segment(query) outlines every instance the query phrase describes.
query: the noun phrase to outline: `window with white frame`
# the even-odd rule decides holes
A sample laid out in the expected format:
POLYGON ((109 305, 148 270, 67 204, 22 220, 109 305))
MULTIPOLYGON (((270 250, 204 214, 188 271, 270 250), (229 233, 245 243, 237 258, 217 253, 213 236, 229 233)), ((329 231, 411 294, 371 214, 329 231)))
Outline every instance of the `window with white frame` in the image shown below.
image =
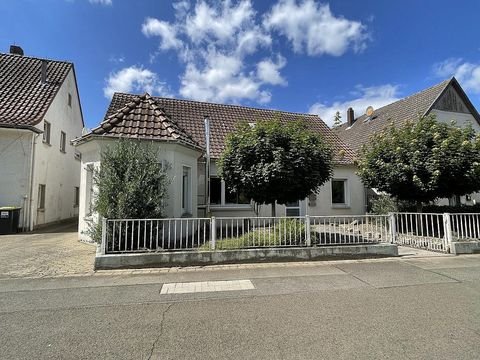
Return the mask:
POLYGON ((40 210, 44 210, 45 208, 46 189, 46 185, 44 184, 39 184, 38 195, 38 201, 37 208, 40 210))
POLYGON ((64 153, 66 152, 66 133, 62 131, 61 130, 60 143, 60 151, 64 153))
POLYGON ((345 179, 332 179, 331 182, 331 193, 332 205, 337 205, 344 206, 348 205, 348 195, 347 180, 345 179))
POLYGON ((183 166, 182 179, 182 214, 190 214, 192 213, 191 204, 191 168, 186 166, 183 166))
POLYGON ((44 127, 43 138, 43 142, 47 144, 50 144, 50 137, 51 125, 49 122, 45 121, 44 122, 44 127))
POLYGON ((94 197, 93 180, 93 174, 94 168, 92 164, 88 164, 85 169, 86 171, 86 186, 85 191, 86 189, 85 196, 85 215, 89 217, 92 213, 94 197))
POLYGON ((244 193, 229 190, 228 187, 223 180, 219 177, 215 176, 210 176, 210 204, 215 205, 241 205, 250 204, 250 199, 247 198, 244 193))
POLYGON ((287 217, 292 216, 297 217, 295 216, 300 216, 300 202, 298 199, 297 201, 285 203, 285 212, 287 217))

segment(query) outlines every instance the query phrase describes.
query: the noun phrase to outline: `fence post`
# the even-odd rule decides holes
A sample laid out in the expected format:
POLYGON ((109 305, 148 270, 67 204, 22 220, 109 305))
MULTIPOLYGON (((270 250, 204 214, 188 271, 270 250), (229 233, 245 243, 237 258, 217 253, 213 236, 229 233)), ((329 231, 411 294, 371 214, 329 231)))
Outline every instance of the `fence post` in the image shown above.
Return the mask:
POLYGON ((444 228, 444 234, 446 251, 450 252, 452 248, 451 244, 452 242, 452 235, 451 220, 450 213, 445 213, 443 214, 444 228))
POLYGON ((391 212, 389 214, 390 233, 391 239, 391 243, 395 243, 396 241, 396 222, 395 213, 391 212))
POLYGON ((310 217, 309 215, 305 215, 305 222, 306 242, 306 246, 310 247, 311 246, 312 246, 311 242, 310 225, 310 217))
POLYGON ((102 218, 102 228, 101 247, 101 254, 104 255, 106 254, 106 249, 107 243, 106 238, 107 224, 107 220, 106 218, 102 218))
POLYGON ((210 243, 211 247, 211 250, 215 250, 216 240, 216 219, 213 215, 211 218, 211 239, 210 243))

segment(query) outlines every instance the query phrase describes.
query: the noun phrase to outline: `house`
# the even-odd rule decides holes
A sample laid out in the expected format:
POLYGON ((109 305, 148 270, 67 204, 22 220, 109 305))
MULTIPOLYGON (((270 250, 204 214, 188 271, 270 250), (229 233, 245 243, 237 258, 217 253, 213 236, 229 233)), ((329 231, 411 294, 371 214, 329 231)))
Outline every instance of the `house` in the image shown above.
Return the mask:
MULTIPOLYGON (((480 132, 480 116, 464 91, 456 79, 453 77, 424 90, 377 109, 369 109, 366 113, 356 118, 352 108, 347 109, 347 122, 334 129, 337 135, 358 154, 363 145, 367 144, 373 134, 385 130, 392 122, 397 126, 401 126, 409 120, 416 120, 420 115, 425 116, 433 113, 438 121, 450 123, 453 119, 459 127, 470 123, 476 132, 480 132)), ((472 204, 480 201, 480 194, 471 195, 449 199, 442 199, 436 202, 440 205, 472 204)))
POLYGON ((83 119, 73 63, 25 56, 19 46, 11 46, 9 54, 0 53, 0 206, 12 206, 21 207, 19 227, 27 231, 43 225, 67 219, 78 217, 80 166, 79 155, 70 143, 71 139, 81 136, 83 127, 83 119))
POLYGON ((352 214, 361 214, 365 212, 365 194, 364 187, 360 179, 355 173, 354 152, 340 140, 336 134, 316 115, 306 114, 185 100, 119 93, 115 93, 104 119, 100 125, 87 134, 72 141, 81 155, 81 170, 79 232, 80 238, 86 238, 84 232, 95 215, 91 211, 93 188, 93 168, 99 165, 102 149, 120 138, 139 139, 157 144, 159 151, 159 161, 168 163, 169 175, 173 180, 169 186, 169 199, 167 200, 166 211, 168 217, 203 217, 212 215, 222 217, 251 217, 257 214, 267 216, 271 214, 271 205, 258 205, 236 193, 229 192, 217 172, 216 161, 224 149, 226 136, 235 129, 238 123, 242 121, 253 123, 259 120, 279 119, 279 121, 303 121, 313 131, 323 137, 332 146, 335 156, 335 166, 333 178, 316 194, 286 206, 278 204, 276 210, 277 216, 286 216, 352 214))

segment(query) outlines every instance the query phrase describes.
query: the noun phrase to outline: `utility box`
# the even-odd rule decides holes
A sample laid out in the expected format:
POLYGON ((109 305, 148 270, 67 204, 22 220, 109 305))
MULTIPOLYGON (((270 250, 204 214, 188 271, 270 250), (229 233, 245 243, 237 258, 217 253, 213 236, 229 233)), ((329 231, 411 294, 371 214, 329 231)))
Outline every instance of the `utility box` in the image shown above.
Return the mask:
POLYGON ((17 207, 0 207, 0 235, 5 234, 13 234, 18 232, 18 229, 20 213, 21 208, 17 207))

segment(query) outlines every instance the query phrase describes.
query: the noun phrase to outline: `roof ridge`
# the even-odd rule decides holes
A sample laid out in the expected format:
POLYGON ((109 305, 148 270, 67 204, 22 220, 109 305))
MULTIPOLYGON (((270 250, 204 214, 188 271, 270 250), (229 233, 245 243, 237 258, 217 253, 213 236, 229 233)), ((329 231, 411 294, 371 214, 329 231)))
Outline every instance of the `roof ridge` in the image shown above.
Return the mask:
MULTIPOLYGON (((152 96, 153 99, 173 100, 177 102, 180 101, 200 104, 215 105, 229 107, 243 108, 262 111, 273 112, 279 112, 288 114, 308 116, 320 118, 319 115, 315 114, 298 112, 289 111, 276 109, 270 109, 248 106, 233 104, 227 104, 212 102, 194 100, 186 99, 182 99, 167 97, 156 96, 152 96)), ((132 96, 140 96, 137 94, 128 93, 120 92, 115 92, 114 95, 116 94, 132 96)))
POLYGON ((21 59, 22 58, 37 60, 44 61, 49 61, 53 62, 64 63, 73 65, 74 64, 73 61, 64 60, 60 60, 48 58, 44 58, 35 56, 25 55, 21 55, 6 53, 1 53, 0 51, 0 56, 6 56, 13 57, 21 59))

